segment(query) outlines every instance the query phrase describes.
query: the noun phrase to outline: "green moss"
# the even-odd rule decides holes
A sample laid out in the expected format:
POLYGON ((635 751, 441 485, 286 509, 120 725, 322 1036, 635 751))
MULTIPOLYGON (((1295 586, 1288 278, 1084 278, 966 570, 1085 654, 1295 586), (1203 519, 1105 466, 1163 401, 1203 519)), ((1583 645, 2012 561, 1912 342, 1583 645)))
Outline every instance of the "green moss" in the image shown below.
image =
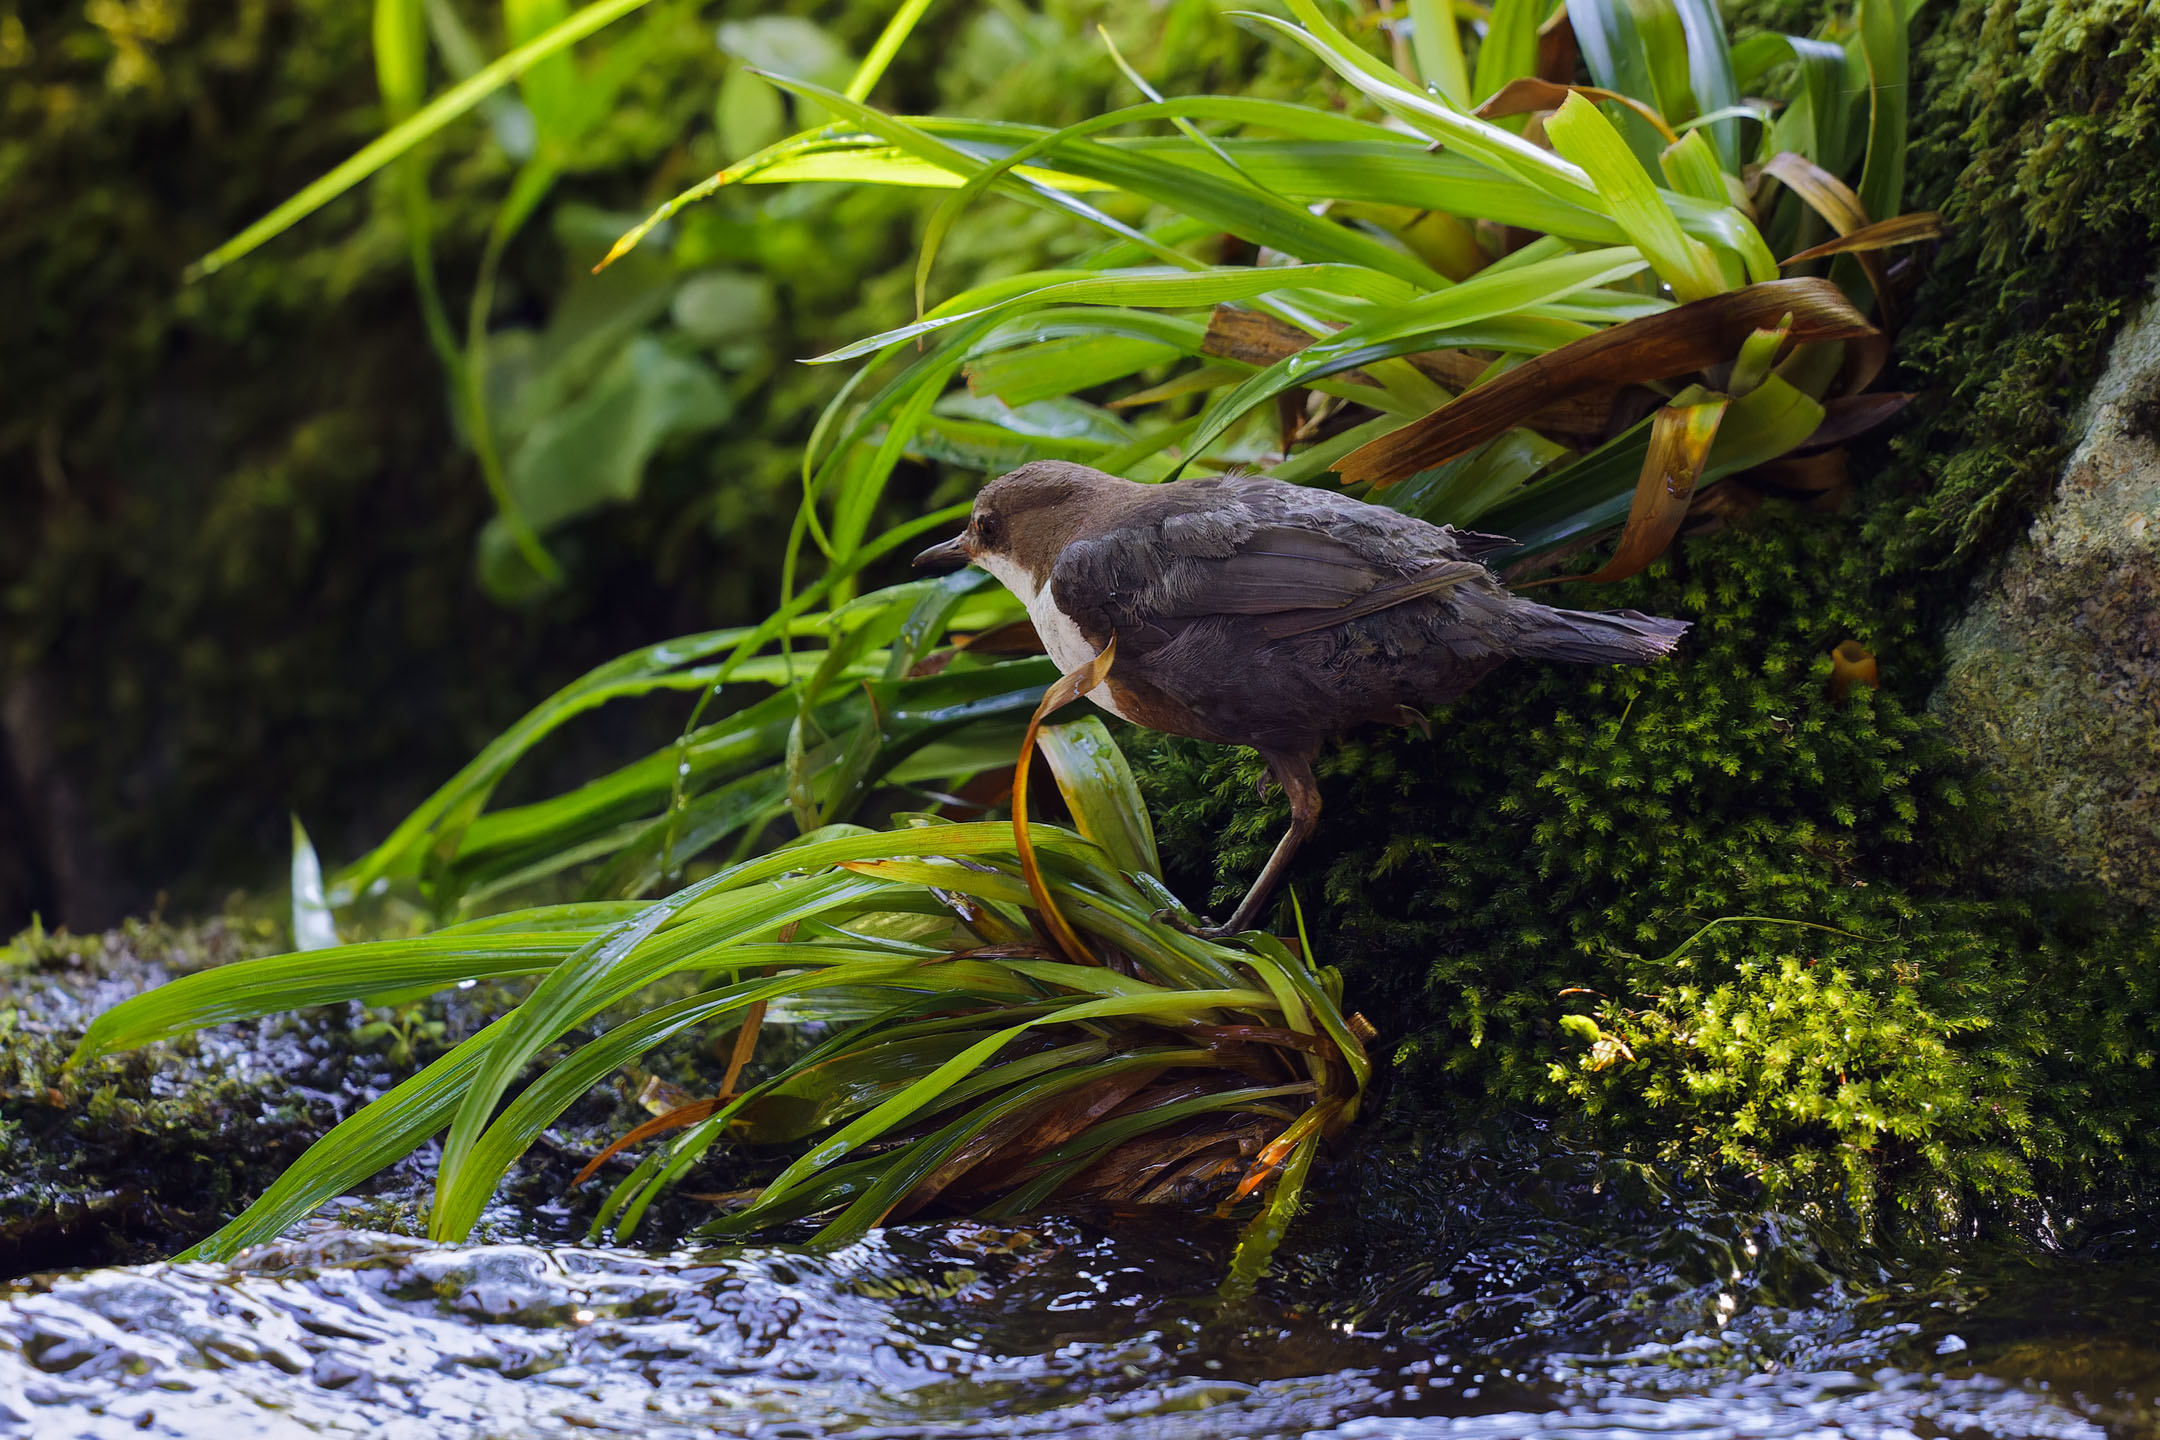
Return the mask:
POLYGON ((1927 564, 1991 554, 2051 491, 2069 448, 2069 422, 2105 362, 2108 338, 2150 286, 2160 247, 2160 10, 2140 0, 2083 0, 2076 4, 1965 0, 1936 22, 1915 57, 1923 88, 1913 114, 1909 204, 1940 210, 1952 234, 1932 259, 1913 325, 1902 335, 1894 384, 1922 395, 1916 422, 1896 441, 1896 478, 1905 493, 1880 509, 1873 528, 1896 564, 1927 564))
MULTIPOLYGON (((1638 582, 1554 602, 1631 607, 1697 619, 1677 662, 1635 672, 1513 665, 1438 717, 1431 742, 1401 731, 1351 737, 1320 768, 1329 812, 1296 872, 1323 954, 1346 967, 1352 1001, 1380 1023, 1413 1095, 1454 1108, 1537 1107, 1590 1136, 1685 1165, 1735 1168, 1782 1190, 1831 1188, 1934 1208, 1944 1195, 2005 1200, 2102 1187, 2141 1140, 2138 1117, 2159 1101, 2152 932, 2084 933, 2071 919, 1969 890, 1995 820, 1958 780, 1958 759, 1912 695, 1931 651, 1908 590, 1882 581, 1878 555, 1852 520, 1786 514, 1697 544, 1638 582), (1849 638, 1877 652, 1889 683, 1836 701, 1827 687, 1830 648, 1849 638)), ((1245 753, 1137 737, 1168 855, 1207 855, 1218 835, 1224 872, 1243 882, 1281 829, 1283 807, 1251 801, 1258 765, 1245 753)), ((1180 876, 1191 894, 1217 878, 1180 876)))

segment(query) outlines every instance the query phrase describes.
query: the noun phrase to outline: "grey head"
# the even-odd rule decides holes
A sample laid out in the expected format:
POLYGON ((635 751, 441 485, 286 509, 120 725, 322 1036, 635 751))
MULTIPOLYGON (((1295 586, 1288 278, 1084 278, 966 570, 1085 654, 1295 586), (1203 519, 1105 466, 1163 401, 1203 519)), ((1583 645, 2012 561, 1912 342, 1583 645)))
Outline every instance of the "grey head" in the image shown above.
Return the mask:
POLYGON ((968 526, 960 535, 926 550, 914 558, 916 567, 948 570, 976 562, 1010 584, 1014 574, 1027 576, 1029 596, 1038 589, 1061 553, 1071 542, 1113 521, 1134 501, 1155 489, 1072 462, 1045 460, 1028 463, 986 485, 977 495, 968 526))

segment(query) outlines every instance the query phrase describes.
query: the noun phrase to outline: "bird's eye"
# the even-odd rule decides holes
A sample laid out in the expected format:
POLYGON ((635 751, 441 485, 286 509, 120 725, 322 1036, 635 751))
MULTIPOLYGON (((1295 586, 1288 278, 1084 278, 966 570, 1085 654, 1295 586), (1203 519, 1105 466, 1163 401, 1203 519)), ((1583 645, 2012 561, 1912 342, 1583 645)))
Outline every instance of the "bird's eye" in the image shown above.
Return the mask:
POLYGON ((996 547, 1000 542, 1001 528, 996 514, 986 513, 977 518, 975 522, 976 537, 978 544, 989 547, 996 547))

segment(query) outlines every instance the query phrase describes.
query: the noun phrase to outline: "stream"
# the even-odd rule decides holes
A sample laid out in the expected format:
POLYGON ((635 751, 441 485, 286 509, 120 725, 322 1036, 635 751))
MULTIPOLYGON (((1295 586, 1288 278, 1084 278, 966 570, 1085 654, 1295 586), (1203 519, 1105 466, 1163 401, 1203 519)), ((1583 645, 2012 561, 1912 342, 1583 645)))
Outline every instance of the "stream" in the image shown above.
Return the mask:
POLYGON ((1788 1215, 1723 1208, 1602 1157, 1541 1151, 1532 1138, 1441 1145, 1398 1129, 1361 1141, 1320 1181, 1258 1296, 1232 1307, 1215 1298, 1237 1233, 1231 1224, 1184 1212, 1053 1213, 1016 1225, 951 1219, 893 1227, 833 1252, 780 1243, 645 1251, 578 1244, 564 1217, 527 1217, 525 1236, 456 1248, 361 1228, 335 1210, 230 1264, 153 1264, 34 1276, 0 1289, 0 1435, 258 1437, 880 1437, 1055 1436, 1230 1440, 1280 1436, 1735 1440, 1739 1437, 2160 1437, 2160 1243, 2128 1227, 2065 1246, 1889 1256, 1788 1215))

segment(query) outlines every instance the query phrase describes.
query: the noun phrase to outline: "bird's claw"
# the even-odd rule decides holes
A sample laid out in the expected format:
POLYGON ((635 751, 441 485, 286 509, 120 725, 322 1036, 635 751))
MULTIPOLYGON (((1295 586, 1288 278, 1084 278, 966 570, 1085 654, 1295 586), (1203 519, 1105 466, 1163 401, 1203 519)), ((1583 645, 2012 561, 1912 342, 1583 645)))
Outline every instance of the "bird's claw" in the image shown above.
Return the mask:
POLYGON ((1185 934, 1201 938, 1215 938, 1225 932, 1207 917, 1195 915, 1181 907, 1166 906, 1153 911, 1150 918, 1153 922, 1164 925, 1185 934))
POLYGON ((1195 938, 1216 940, 1237 932, 1231 926, 1214 922, 1209 917, 1193 915, 1189 912, 1181 912, 1165 907, 1154 912, 1151 919, 1195 938))

